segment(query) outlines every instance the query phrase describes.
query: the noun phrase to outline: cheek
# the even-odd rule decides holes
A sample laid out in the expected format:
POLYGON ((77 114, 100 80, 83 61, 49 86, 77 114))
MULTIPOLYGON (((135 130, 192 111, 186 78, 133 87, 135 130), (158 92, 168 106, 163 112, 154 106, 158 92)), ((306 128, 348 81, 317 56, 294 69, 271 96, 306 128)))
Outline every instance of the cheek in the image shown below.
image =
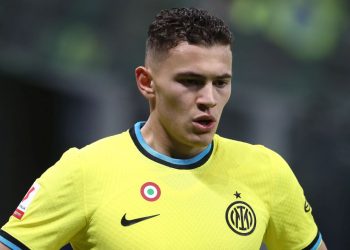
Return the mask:
POLYGON ((173 89, 168 89, 165 91, 159 91, 157 96, 159 109, 170 112, 170 113, 179 112, 177 113, 184 112, 188 112, 190 108, 190 97, 188 91, 181 91, 181 89, 177 88, 173 89))
POLYGON ((169 117, 169 119, 176 119, 178 120, 180 116, 185 116, 185 114, 189 113, 190 108, 186 104, 182 99, 177 96, 174 97, 164 98, 163 97, 159 103, 159 109, 163 114, 167 114, 169 117))
POLYGON ((220 97, 221 101, 221 105, 223 109, 229 100, 231 95, 231 87, 229 87, 229 88, 222 92, 220 97))

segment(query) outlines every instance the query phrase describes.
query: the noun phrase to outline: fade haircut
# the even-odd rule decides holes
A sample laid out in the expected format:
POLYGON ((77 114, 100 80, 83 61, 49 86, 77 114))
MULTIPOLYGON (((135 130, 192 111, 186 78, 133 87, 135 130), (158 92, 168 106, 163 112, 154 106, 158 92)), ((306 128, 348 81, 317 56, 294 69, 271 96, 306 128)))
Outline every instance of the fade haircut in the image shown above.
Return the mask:
POLYGON ((174 9, 164 10, 157 14, 154 20, 149 27, 146 45, 146 58, 149 53, 156 54, 162 54, 177 46, 180 42, 186 42, 192 45, 212 46, 215 45, 231 45, 233 38, 228 26, 221 19, 211 15, 207 11, 194 8, 172 8, 174 9))

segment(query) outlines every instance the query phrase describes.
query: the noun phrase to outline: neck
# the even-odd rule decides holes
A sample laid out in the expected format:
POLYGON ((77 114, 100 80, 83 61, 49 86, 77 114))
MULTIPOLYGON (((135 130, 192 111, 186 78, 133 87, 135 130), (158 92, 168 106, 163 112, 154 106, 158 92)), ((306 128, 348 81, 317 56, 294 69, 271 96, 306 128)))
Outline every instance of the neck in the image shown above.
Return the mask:
POLYGON ((150 117, 141 129, 141 133, 146 143, 152 148, 156 151, 160 153, 173 158, 182 159, 188 159, 193 157, 197 155, 201 152, 206 149, 207 146, 201 147, 203 146, 195 146, 182 143, 171 137, 171 135, 164 129, 160 123, 154 123, 150 117))

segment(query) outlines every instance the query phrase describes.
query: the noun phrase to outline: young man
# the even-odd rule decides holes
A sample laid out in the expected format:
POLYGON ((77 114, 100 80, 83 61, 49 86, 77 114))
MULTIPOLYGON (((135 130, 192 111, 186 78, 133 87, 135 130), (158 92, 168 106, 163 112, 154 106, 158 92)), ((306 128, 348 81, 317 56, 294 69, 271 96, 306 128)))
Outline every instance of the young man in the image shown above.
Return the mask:
POLYGON ((69 242, 77 249, 259 249, 263 241, 271 249, 326 249, 301 188, 289 167, 279 155, 265 148, 223 138, 215 134, 223 109, 230 97, 232 57, 231 46, 231 33, 221 20, 197 9, 182 8, 161 11, 150 27, 147 40, 145 66, 136 68, 136 79, 139 90, 149 102, 150 114, 147 122, 138 122, 128 131, 96 142, 82 149, 70 149, 56 164, 37 179, 0 233, 1 249, 58 249, 69 242))

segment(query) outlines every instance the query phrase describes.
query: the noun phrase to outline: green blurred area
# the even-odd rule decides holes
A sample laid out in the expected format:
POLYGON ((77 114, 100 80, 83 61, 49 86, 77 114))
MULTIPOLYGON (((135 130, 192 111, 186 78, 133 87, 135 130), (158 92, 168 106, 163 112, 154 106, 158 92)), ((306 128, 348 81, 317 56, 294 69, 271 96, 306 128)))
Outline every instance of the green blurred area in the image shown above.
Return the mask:
POLYGON ((344 8, 344 2, 340 0, 312 0, 308 1, 300 0, 268 0, 264 1, 254 0, 235 0, 232 4, 231 11, 232 19, 235 26, 242 32, 248 34, 260 33, 267 39, 284 49, 288 51, 291 56, 304 60, 322 60, 331 54, 336 48, 339 43, 339 40, 349 21, 346 15, 347 14, 344 8))

